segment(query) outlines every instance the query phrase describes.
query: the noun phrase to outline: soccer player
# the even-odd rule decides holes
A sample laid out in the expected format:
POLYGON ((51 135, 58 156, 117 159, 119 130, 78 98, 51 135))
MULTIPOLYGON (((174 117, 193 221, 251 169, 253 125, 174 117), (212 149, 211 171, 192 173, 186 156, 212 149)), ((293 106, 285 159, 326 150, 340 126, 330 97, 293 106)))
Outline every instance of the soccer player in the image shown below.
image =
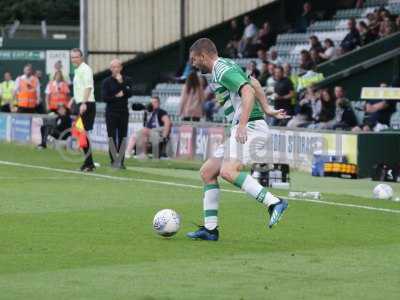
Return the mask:
POLYGON ((228 120, 232 120, 231 135, 224 145, 218 147, 213 157, 207 160, 199 171, 204 183, 204 196, 203 200, 204 216, 204 226, 200 226, 198 230, 187 234, 188 238, 217 241, 219 237, 218 224, 218 211, 220 192, 218 181, 219 176, 243 190, 257 201, 266 206, 270 215, 269 228, 278 223, 288 206, 287 201, 280 199, 269 192, 255 179, 246 172, 241 171, 244 165, 250 162, 256 162, 259 156, 260 151, 265 151, 265 144, 268 133, 268 127, 264 119, 264 113, 279 119, 288 118, 284 110, 275 110, 269 106, 263 90, 259 82, 254 78, 247 76, 239 65, 230 59, 220 58, 215 45, 210 39, 201 38, 190 47, 190 56, 193 66, 206 73, 211 73, 212 77, 211 84, 228 120))

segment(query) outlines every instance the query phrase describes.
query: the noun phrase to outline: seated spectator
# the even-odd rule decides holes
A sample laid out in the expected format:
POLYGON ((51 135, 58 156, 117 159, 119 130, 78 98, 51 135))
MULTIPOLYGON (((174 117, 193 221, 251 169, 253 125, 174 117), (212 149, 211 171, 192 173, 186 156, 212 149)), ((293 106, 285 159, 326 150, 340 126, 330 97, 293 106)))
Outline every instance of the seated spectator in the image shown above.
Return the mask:
POLYGON ((191 121, 198 122, 202 116, 203 112, 204 92, 203 88, 200 83, 200 80, 196 72, 192 72, 188 77, 182 89, 181 96, 180 112, 179 114, 183 121, 191 121))
POLYGON ((321 89, 319 93, 317 93, 316 98, 317 96, 317 100, 311 102, 312 118, 315 123, 325 123, 330 121, 334 118, 335 114, 335 103, 334 99, 329 91, 329 89, 325 88, 326 89, 321 89))
POLYGON ((270 56, 269 61, 275 65, 278 66, 283 66, 281 65, 285 62, 278 56, 278 52, 275 50, 271 50, 270 52, 270 56))
MULTIPOLYGON (((160 144, 166 145, 169 139, 172 123, 168 114, 166 111, 160 108, 160 99, 157 97, 152 97, 150 108, 149 106, 150 115, 145 122, 144 128, 138 131, 136 138, 136 143, 138 150, 136 153, 139 154, 138 158, 144 158, 147 156, 149 143, 151 143, 154 149, 158 150, 160 144)), ((161 152, 161 156, 163 155, 161 152)))
POLYGON ((263 62, 267 61, 268 59, 268 52, 264 49, 259 49, 257 52, 257 57, 258 59, 257 68, 260 72, 262 67, 263 62))
POLYGON ((293 87, 295 92, 293 97, 292 98, 291 103, 293 107, 296 105, 297 97, 297 93, 296 93, 298 85, 298 81, 299 77, 297 74, 293 73, 292 72, 292 67, 290 64, 286 63, 283 65, 284 75, 285 77, 289 78, 292 83, 293 87))
POLYGON ((357 29, 356 26, 356 22, 354 18, 352 18, 348 20, 348 28, 349 32, 348 33, 342 41, 340 45, 344 52, 345 53, 349 52, 355 49, 359 46, 361 45, 360 34, 357 29))
POLYGON ((211 122, 213 121, 213 117, 214 113, 218 111, 219 107, 216 101, 214 93, 211 87, 204 76, 200 76, 200 85, 202 88, 204 92, 204 100, 203 109, 206 119, 206 121, 211 122))
POLYGON ((45 90, 46 98, 45 97, 46 102, 47 110, 54 112, 58 111, 59 104, 63 104, 66 108, 70 100, 70 91, 68 83, 64 80, 63 75, 61 71, 57 71, 54 75, 54 79, 49 82, 45 90))
POLYGON ((230 39, 225 49, 225 53, 227 57, 233 58, 237 58, 238 56, 238 52, 239 44, 242 34, 242 32, 238 25, 237 21, 238 20, 234 19, 230 22, 230 39))
MULTIPOLYGON (((367 100, 364 109, 365 113, 362 125, 354 127, 352 131, 379 131, 383 128, 386 128, 390 126, 391 115, 395 112, 396 108, 396 101, 390 100, 367 100)), ((379 87, 387 87, 387 84, 383 83, 379 87)))
POLYGON ((309 52, 310 51, 304 50, 302 50, 300 54, 300 69, 302 69, 304 71, 311 70, 315 68, 315 65, 313 61, 309 52))
POLYGON ((316 123, 314 128, 321 129, 335 129, 348 130, 352 128, 357 125, 357 120, 353 110, 350 104, 350 102, 345 96, 345 92, 342 86, 336 86, 334 91, 335 93, 335 115, 333 119, 329 121, 316 123))
POLYGON ((381 23, 379 33, 379 37, 383 38, 388 36, 395 32, 395 26, 393 22, 391 21, 389 17, 386 17, 381 23))
POLYGON ((373 35, 371 31, 367 25, 364 21, 360 21, 358 24, 358 30, 360 34, 360 38, 361 46, 364 46, 376 40, 377 36, 373 35))
POLYGON ((0 111, 5 112, 16 112, 17 110, 17 104, 16 99, 14 93, 15 87, 15 83, 12 79, 12 76, 10 72, 5 72, 3 76, 4 76, 4 81, 0 83, 0 111))
POLYGON ((43 119, 43 124, 40 129, 41 133, 41 143, 36 147, 39 149, 45 149, 47 146, 47 141, 52 140, 59 139, 64 140, 68 139, 71 133, 70 131, 72 124, 71 118, 68 110, 63 103, 59 103, 56 112, 56 118, 52 119, 43 119))
POLYGON ((271 46, 273 46, 275 42, 275 36, 271 29, 269 22, 264 22, 260 30, 258 31, 256 43, 257 48, 267 50, 269 50, 271 46))
MULTIPOLYGON (((273 99, 274 97, 274 108, 277 110, 284 109, 287 115, 293 115, 292 99, 295 93, 292 83, 287 77, 284 77, 284 72, 282 66, 276 66, 274 70, 274 76, 275 82, 273 99)), ((286 126, 289 119, 281 119, 283 120, 274 119, 273 125, 278 126, 286 126)))
POLYGON ((247 14, 244 18, 244 23, 245 27, 243 35, 239 43, 239 57, 251 57, 254 50, 253 48, 255 40, 257 33, 257 28, 248 15, 247 14))
POLYGON ((274 63, 269 62, 268 65, 268 70, 269 76, 267 80, 265 85, 266 89, 267 96, 268 95, 272 95, 274 92, 274 88, 276 81, 274 76, 274 72, 276 65, 272 64, 274 63))
POLYGON ((320 53, 319 54, 320 58, 324 60, 325 61, 332 59, 336 56, 336 49, 334 43, 331 39, 325 39, 324 44, 324 51, 320 53))
POLYGON ((315 12, 312 9, 311 3, 309 2, 305 2, 303 6, 303 12, 296 22, 295 30, 298 32, 306 32, 307 28, 313 23, 317 20, 317 16, 315 12))
POLYGON ((319 52, 316 50, 314 49, 310 51, 310 56, 312 61, 314 65, 315 66, 316 66, 324 61, 323 60, 319 55, 319 52))
POLYGON ((308 87, 306 92, 302 94, 304 95, 303 96, 299 102, 298 106, 296 108, 296 115, 288 122, 287 127, 292 128, 301 127, 305 127, 309 124, 311 123, 311 107, 310 103, 314 101, 315 101, 316 95, 315 97, 314 87, 308 87))
POLYGON ((262 61, 261 63, 261 67, 260 74, 258 80, 263 87, 266 86, 266 85, 267 80, 271 75, 268 70, 268 62, 266 61, 262 61))
POLYGON ((247 64, 246 69, 246 74, 255 78, 258 79, 260 75, 260 71, 257 69, 257 65, 255 61, 251 61, 247 64))
POLYGON ((359 8, 357 9, 362 8, 364 7, 364 0, 356 0, 355 3, 355 8, 359 8))
POLYGON ((396 31, 400 31, 400 15, 396 17, 395 22, 395 29, 396 31))
POLYGON ((317 36, 313 35, 309 37, 309 41, 310 47, 309 51, 315 50, 318 53, 320 53, 324 51, 320 41, 319 40, 317 36))

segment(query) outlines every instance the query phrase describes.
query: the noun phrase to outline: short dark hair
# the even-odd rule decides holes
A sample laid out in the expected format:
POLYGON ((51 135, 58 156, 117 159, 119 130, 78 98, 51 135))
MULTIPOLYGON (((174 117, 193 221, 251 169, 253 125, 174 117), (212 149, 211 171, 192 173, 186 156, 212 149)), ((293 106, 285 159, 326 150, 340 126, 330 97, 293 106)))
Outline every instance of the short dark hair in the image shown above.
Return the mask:
POLYGON ((152 96, 151 99, 155 99, 156 100, 160 103, 160 99, 159 96, 152 96))
POLYGON ((199 38, 190 48, 190 52, 202 53, 203 52, 208 53, 206 54, 218 55, 218 52, 214 42, 207 38, 199 38))
POLYGON ((75 52, 79 53, 81 57, 83 57, 83 53, 81 49, 79 48, 73 48, 72 47, 71 52, 75 52))
POLYGON ((276 65, 274 69, 278 69, 282 71, 283 73, 284 71, 284 70, 282 66, 278 65, 277 66, 276 65))

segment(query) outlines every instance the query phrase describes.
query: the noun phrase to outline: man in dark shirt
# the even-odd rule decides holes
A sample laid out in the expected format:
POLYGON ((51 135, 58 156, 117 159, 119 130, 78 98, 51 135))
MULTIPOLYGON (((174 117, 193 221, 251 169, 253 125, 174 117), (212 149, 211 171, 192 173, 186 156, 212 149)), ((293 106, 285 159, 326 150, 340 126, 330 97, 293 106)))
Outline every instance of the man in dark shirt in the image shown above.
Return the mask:
POLYGON ((357 29, 356 26, 356 22, 354 18, 352 18, 348 20, 348 26, 349 32, 342 41, 340 45, 344 53, 349 52, 355 49, 356 47, 361 45, 361 39, 360 34, 357 29))
POLYGON ((152 144, 153 149, 153 153, 158 151, 160 143, 167 144, 172 125, 172 123, 166 111, 160 108, 160 100, 157 96, 151 98, 151 104, 149 108, 150 114, 145 122, 143 129, 138 132, 137 137, 137 145, 141 148, 143 155, 138 157, 147 157, 147 146, 149 142, 152 144))
MULTIPOLYGON (((274 78, 276 82, 274 86, 275 96, 275 102, 274 107, 276 110, 283 109, 285 110, 287 115, 293 115, 293 109, 291 101, 294 96, 294 89, 291 80, 284 76, 284 72, 282 66, 277 66, 274 70, 274 78)), ((281 120, 275 119, 273 124, 276 126, 286 126, 289 119, 285 119, 281 120)))
POLYGON ((111 162, 113 168, 125 169, 124 163, 124 159, 126 144, 126 139, 128 128, 129 115, 128 106, 128 99, 132 94, 132 82, 130 78, 121 75, 122 67, 122 63, 117 59, 112 60, 110 65, 111 75, 105 79, 102 84, 102 96, 105 103, 106 101, 106 119, 107 131, 109 139, 109 151, 111 162))

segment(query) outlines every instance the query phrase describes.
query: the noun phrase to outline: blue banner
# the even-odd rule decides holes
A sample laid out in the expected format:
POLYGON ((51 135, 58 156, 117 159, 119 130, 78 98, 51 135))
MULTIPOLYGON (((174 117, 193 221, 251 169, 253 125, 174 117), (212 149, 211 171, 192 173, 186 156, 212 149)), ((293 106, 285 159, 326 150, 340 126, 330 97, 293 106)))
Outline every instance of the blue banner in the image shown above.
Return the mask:
POLYGON ((8 132, 8 116, 6 115, 0 115, 0 140, 7 140, 8 132))
POLYGON ((19 116, 12 116, 11 119, 11 140, 14 141, 24 143, 30 143, 31 137, 31 117, 29 116, 17 115, 19 116))

